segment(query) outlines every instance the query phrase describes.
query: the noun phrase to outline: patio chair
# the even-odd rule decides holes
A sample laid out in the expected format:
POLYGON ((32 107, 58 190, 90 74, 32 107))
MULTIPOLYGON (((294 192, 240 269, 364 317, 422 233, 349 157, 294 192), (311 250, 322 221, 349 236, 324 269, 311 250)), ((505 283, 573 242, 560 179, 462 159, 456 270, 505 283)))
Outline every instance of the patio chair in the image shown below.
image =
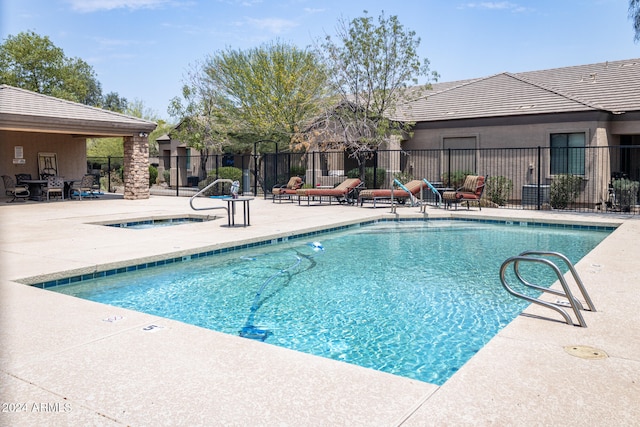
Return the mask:
POLYGON ((12 196, 12 199, 7 201, 7 203, 13 202, 17 200, 22 201, 30 197, 30 193, 26 184, 16 184, 13 178, 7 175, 2 175, 3 180, 5 188, 5 194, 8 196, 12 196))
POLYGON ((21 185, 24 183, 21 181, 26 180, 31 180, 33 175, 26 173, 15 174, 16 179, 16 183, 19 185, 21 185))
POLYGON ((353 203, 357 198, 353 194, 356 189, 362 186, 361 180, 357 178, 349 178, 333 188, 318 188, 298 189, 297 191, 298 203, 301 204, 301 199, 306 198, 308 206, 310 204, 310 200, 313 199, 318 198, 321 205, 323 196, 324 197, 329 199, 329 205, 334 198, 340 203, 353 203))
POLYGON ((274 203, 277 198, 280 202, 284 199, 292 200, 292 196, 295 196, 303 183, 303 178, 296 176, 290 178, 290 179, 286 185, 277 185, 272 188, 272 200, 274 203))
POLYGON ((46 194, 47 201, 49 201, 52 194, 55 196, 59 194, 62 200, 64 200, 64 181, 62 177, 58 176, 49 176, 47 179, 47 186, 43 190, 46 194))
POLYGON ((445 191, 442 196, 446 208, 450 207, 451 204, 455 204, 456 210, 459 203, 466 202, 468 210, 470 202, 478 202, 479 211, 481 207, 480 201, 484 191, 486 179, 486 176, 468 175, 465 179, 463 186, 454 191, 445 191))
POLYGON ((397 199, 398 203, 402 204, 406 203, 407 199, 414 197, 415 198, 426 185, 422 180, 413 180, 403 185, 410 192, 408 192, 403 189, 366 189, 359 192, 358 199, 360 205, 362 207, 365 201, 370 200, 373 202, 373 207, 376 208, 376 202, 380 200, 386 200, 397 199))
POLYGON ((77 194, 80 200, 82 200, 84 194, 84 198, 96 198, 95 189, 95 179, 94 175, 89 174, 85 174, 81 180, 82 181, 74 181, 71 185, 69 191, 68 197, 71 199, 77 194))

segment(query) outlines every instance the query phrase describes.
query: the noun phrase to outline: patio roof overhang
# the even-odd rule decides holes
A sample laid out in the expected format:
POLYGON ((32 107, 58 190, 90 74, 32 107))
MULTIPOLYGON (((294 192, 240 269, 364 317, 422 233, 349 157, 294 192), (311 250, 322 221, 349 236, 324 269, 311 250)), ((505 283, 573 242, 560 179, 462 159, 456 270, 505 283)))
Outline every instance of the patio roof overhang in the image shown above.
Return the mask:
POLYGON ((24 132, 55 133, 72 135, 85 138, 92 137, 106 137, 137 136, 143 133, 147 134, 154 130, 158 125, 154 122, 110 111, 68 101, 6 85, 0 85, 0 130, 24 132))
POLYGON ((142 132, 149 133, 155 129, 156 124, 151 122, 127 123, 107 122, 82 119, 69 119, 56 117, 26 116, 18 114, 6 114, 0 113, 0 130, 24 132, 52 133, 67 134, 83 138, 100 137, 118 137, 135 135, 142 132))

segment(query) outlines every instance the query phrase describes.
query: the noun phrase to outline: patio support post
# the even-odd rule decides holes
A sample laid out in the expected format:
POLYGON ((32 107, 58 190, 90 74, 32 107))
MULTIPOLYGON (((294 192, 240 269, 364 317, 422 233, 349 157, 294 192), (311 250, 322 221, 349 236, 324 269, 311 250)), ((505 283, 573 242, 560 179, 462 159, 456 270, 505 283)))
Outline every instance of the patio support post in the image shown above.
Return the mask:
POLYGON ((141 132, 138 134, 124 137, 124 198, 132 200, 139 199, 148 199, 150 194, 149 187, 149 155, 148 134, 141 132))

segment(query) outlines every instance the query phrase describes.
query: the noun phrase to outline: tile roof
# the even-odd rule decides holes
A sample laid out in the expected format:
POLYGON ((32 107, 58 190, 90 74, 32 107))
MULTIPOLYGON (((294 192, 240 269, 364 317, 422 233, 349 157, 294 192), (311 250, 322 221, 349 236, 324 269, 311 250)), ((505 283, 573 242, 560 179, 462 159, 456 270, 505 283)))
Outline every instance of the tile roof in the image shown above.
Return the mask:
POLYGON ((399 106, 394 118, 416 122, 493 117, 571 112, 602 111, 618 114, 633 111, 640 111, 640 59, 627 60, 520 73, 502 73, 482 78, 443 83, 436 83, 419 98, 405 103, 399 106))
POLYGON ((69 132, 77 134, 125 135, 138 131, 148 132, 156 128, 156 123, 138 118, 73 102, 6 85, 0 85, 0 129, 69 132))

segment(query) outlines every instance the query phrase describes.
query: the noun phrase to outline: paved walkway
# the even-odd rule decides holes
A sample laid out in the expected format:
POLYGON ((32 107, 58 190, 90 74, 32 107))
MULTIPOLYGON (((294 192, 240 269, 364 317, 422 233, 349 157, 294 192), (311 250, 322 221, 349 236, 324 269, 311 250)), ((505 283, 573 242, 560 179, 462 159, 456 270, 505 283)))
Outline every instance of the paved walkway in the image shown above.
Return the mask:
MULTIPOLYGON (((617 224, 621 227, 576 265, 599 311, 585 314, 587 329, 538 318, 549 313, 533 306, 502 331, 447 382, 441 387, 252 341, 145 314, 116 308, 26 286, 15 281, 32 283, 56 277, 133 264, 282 235, 391 215, 388 207, 375 209, 333 205, 307 207, 255 199, 251 204, 251 227, 242 228, 221 227, 227 219, 148 230, 128 230, 94 225, 99 222, 158 216, 209 214, 226 215, 225 211, 191 211, 186 198, 153 196, 147 200, 132 201, 112 199, 16 204, 0 203, 0 395, 0 425, 23 426, 46 425, 154 426, 269 425, 457 426, 462 425, 579 425, 640 426, 640 271, 636 264, 640 250, 640 221, 636 217, 490 209, 453 212, 427 208, 426 216, 466 216, 617 224), (588 346, 609 357, 587 359, 573 356, 564 349, 588 346)), ((401 207, 397 215, 422 217, 417 208, 401 207)))

